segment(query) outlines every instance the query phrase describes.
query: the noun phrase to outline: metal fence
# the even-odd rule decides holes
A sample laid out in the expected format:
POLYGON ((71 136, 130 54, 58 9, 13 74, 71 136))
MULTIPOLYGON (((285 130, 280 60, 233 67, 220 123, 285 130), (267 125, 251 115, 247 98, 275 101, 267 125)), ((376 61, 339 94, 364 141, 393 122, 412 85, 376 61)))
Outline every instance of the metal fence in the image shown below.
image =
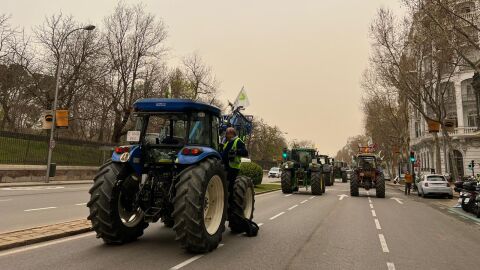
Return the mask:
MULTIPOLYGON (((45 135, 38 135, 12 132, 4 131, 0 131, 0 164, 16 164, 43 165, 47 163, 48 145, 49 137, 45 135)), ((100 165, 110 158, 114 147, 113 145, 103 143, 62 138, 56 138, 56 144, 53 152, 52 161, 58 165, 83 166, 93 166, 100 165)))

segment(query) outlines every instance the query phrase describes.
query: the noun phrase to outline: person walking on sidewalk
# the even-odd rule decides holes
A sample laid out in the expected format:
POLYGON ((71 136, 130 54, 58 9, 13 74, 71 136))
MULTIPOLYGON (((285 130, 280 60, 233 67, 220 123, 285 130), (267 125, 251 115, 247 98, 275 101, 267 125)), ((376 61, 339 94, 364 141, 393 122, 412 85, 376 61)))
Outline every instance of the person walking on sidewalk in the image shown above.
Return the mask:
POLYGON ((406 172, 405 177, 405 195, 410 195, 411 187, 413 180, 413 179, 412 175, 408 172, 406 172))

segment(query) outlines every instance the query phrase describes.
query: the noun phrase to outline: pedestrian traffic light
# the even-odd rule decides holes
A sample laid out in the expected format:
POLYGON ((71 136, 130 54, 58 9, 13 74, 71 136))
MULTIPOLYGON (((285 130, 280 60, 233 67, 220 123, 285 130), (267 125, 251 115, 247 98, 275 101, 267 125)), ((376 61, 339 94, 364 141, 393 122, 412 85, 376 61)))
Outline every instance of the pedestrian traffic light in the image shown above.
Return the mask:
POLYGON ((410 151, 410 162, 412 162, 412 163, 416 161, 415 155, 414 151, 410 151))

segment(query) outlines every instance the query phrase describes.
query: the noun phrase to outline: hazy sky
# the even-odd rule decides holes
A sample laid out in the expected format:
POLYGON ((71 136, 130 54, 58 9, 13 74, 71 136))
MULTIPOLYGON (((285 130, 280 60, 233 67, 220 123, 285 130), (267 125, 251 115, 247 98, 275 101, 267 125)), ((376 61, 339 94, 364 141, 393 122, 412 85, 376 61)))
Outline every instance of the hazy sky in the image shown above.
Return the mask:
MULTIPOLYGON (((368 26, 378 7, 384 6, 399 10, 399 0, 247 0, 239 1, 217 0, 151 0, 133 1, 127 3, 143 2, 148 11, 162 18, 168 27, 171 63, 175 63, 180 57, 197 51, 212 68, 221 84, 221 99, 233 101, 241 87, 245 86, 251 105, 246 112, 262 118, 270 124, 278 126, 288 134, 287 139, 307 139, 315 141, 317 147, 321 152, 333 154, 346 143, 347 138, 362 132, 362 115, 359 102, 361 95, 359 84, 361 74, 367 65, 369 50, 368 26)), ((111 0, 0 0, 0 12, 12 15, 12 24, 29 29, 43 22, 45 16, 60 12, 73 15, 78 21, 94 24, 101 28, 103 17, 112 12, 117 1, 111 0)))

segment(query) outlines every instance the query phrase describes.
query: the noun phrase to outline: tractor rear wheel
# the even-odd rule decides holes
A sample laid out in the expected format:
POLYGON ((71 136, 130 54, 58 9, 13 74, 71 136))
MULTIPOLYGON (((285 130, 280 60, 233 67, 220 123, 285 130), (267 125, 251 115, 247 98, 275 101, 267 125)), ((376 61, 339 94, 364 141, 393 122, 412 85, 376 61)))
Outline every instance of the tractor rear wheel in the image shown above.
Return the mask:
POLYGON ((333 173, 331 176, 331 186, 334 186, 335 180, 335 176, 333 173))
POLYGON ((381 175, 377 177, 376 182, 376 197, 379 198, 385 198, 385 181, 383 175, 381 175))
POLYGON ((103 165, 100 170, 94 178, 94 183, 89 192, 91 196, 87 206, 90 211, 88 218, 92 224, 92 228, 97 232, 97 238, 102 238, 105 243, 110 244, 120 244, 133 241, 142 235, 144 230, 149 225, 144 220, 144 213, 135 202, 135 197, 137 190, 132 190, 136 185, 135 175, 129 170, 128 165, 109 162, 103 165))
POLYGON ((327 186, 331 186, 331 178, 329 173, 325 173, 324 172, 323 177, 325 181, 325 185, 327 186))
POLYGON ((176 234, 176 238, 180 243, 182 248, 194 253, 203 253, 211 251, 219 246, 225 227, 225 223, 227 211, 227 202, 228 194, 226 177, 222 163, 218 160, 209 158, 197 164, 184 169, 178 176, 178 181, 175 186, 176 190, 176 194, 173 201, 174 205, 173 217, 175 226, 173 228, 176 234))
POLYGON ((282 191, 284 194, 288 194, 292 193, 292 172, 289 170, 285 170, 287 171, 283 171, 281 177, 281 185, 282 191))
POLYGON ((255 201, 254 197, 255 195, 253 182, 249 177, 245 176, 238 176, 235 181, 233 192, 230 196, 234 196, 230 199, 231 204, 229 207, 229 226, 232 232, 237 233, 242 232, 244 229, 242 225, 244 223, 236 216, 238 215, 246 219, 251 220, 253 219, 254 205, 255 201), (232 214, 235 213, 236 215, 232 214))
POLYGON ((323 180, 322 175, 320 172, 312 172, 311 175, 311 190, 313 195, 322 195, 323 192, 322 187, 323 186, 322 183, 323 180))
POLYGON ((357 174, 353 174, 353 175, 350 181, 350 194, 355 197, 359 196, 359 186, 358 179, 356 175, 357 174))
POLYGON ((322 193, 325 193, 326 191, 326 187, 324 174, 321 174, 322 182, 321 180, 322 184, 322 193))

